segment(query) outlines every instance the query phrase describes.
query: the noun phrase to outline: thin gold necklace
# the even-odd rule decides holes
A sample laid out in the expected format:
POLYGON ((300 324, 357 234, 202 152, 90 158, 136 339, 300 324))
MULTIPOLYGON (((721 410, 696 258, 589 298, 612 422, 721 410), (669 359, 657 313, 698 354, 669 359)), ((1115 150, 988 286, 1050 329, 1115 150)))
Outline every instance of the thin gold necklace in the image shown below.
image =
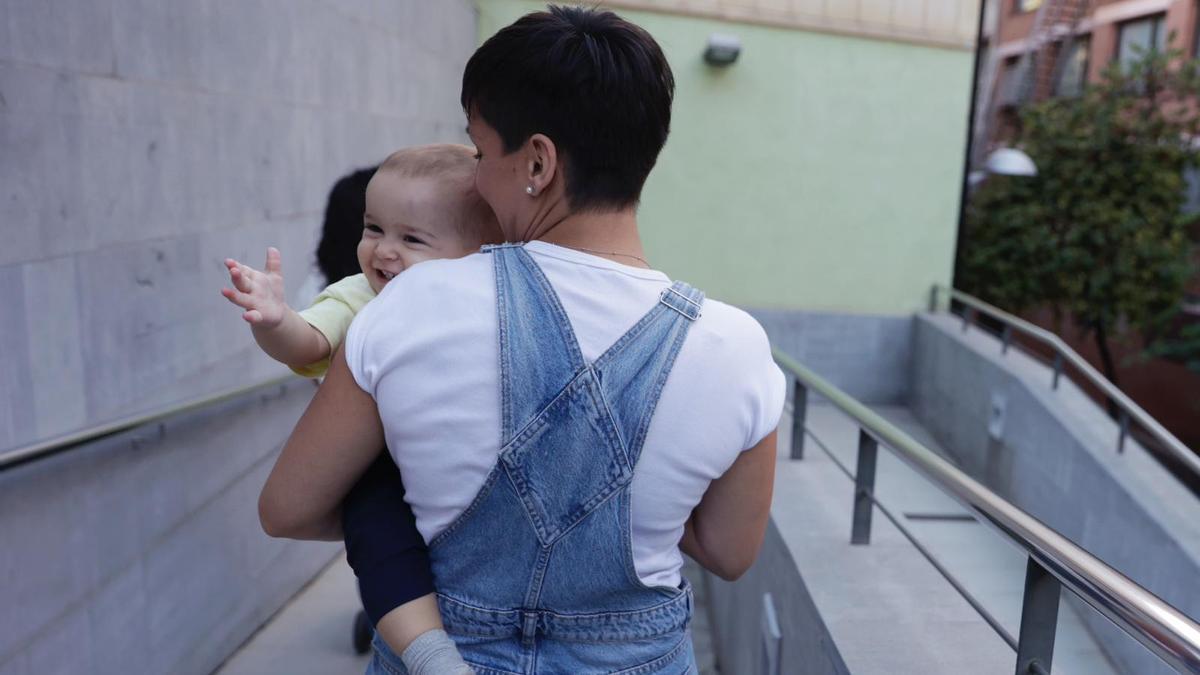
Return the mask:
POLYGON ((633 259, 639 261, 649 269, 653 269, 651 265, 643 258, 632 254, 628 254, 617 252, 610 252, 600 251, 578 246, 574 246, 557 243, 555 245, 564 247, 583 252, 599 255, 620 256, 633 259))

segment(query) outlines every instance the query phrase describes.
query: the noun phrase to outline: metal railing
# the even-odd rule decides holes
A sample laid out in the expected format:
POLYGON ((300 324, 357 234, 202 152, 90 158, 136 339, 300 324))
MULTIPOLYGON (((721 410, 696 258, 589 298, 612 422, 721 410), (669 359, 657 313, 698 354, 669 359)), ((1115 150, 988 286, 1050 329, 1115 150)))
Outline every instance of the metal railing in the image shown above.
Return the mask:
POLYGON ((1057 390, 1065 365, 1070 365, 1086 379, 1087 383, 1098 389, 1118 408, 1118 428, 1117 453, 1123 452, 1132 422, 1140 428, 1178 464, 1185 467, 1196 476, 1200 478, 1200 457, 1100 373, 1087 361, 1055 334, 963 292, 949 287, 933 285, 930 295, 930 312, 939 310, 939 295, 944 294, 950 299, 963 304, 963 331, 967 330, 977 315, 981 313, 1003 324, 1001 336, 1001 353, 1006 354, 1013 341, 1014 333, 1019 333, 1051 349, 1053 356, 1051 388, 1057 390))
POLYGON ((1200 674, 1200 625, 1190 618, 978 482, 856 400, 779 350, 773 351, 777 363, 796 378, 791 458, 803 459, 806 410, 810 389, 837 407, 859 425, 859 440, 851 543, 869 545, 873 506, 880 506, 874 496, 875 465, 880 444, 890 450, 983 521, 989 523, 1028 555, 1020 634, 1015 640, 918 544, 921 551, 1017 653, 1017 673, 1050 673, 1061 587, 1065 587, 1179 672, 1200 674))
POLYGON ((222 403, 256 391, 282 385, 301 379, 295 375, 289 374, 250 385, 233 388, 150 411, 129 416, 33 443, 0 451, 0 471, 14 466, 69 450, 114 434, 141 426, 162 422, 169 418, 187 412, 222 403))

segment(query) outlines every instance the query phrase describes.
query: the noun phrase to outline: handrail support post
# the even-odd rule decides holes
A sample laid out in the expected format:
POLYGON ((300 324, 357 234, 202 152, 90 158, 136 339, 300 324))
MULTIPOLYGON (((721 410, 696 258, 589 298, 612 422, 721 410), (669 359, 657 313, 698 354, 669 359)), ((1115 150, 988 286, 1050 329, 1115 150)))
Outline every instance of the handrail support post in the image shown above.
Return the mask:
POLYGON ((1130 422, 1130 417, 1126 409, 1122 407, 1119 414, 1119 434, 1117 448, 1117 452, 1120 454, 1124 452, 1125 442, 1129 434, 1130 422))
POLYGON ((1037 672, 1050 673, 1055 640, 1061 590, 1061 583, 1032 557, 1028 557, 1015 674, 1024 675, 1037 672))
POLYGON ((794 384, 792 437, 791 442, 791 452, 790 456, 792 460, 803 460, 806 423, 806 417, 808 401, 808 388, 798 376, 794 384))
POLYGON ((1056 349, 1055 352, 1053 364, 1053 371, 1052 390, 1058 390, 1059 382, 1063 369, 1063 357, 1061 352, 1056 349))
POLYGON ((1013 328, 1011 324, 1005 323, 1002 334, 1002 355, 1006 355, 1009 349, 1012 340, 1013 332, 1013 328))
POLYGON ((870 543, 871 523, 873 507, 873 497, 878 451, 878 441, 864 430, 860 429, 855 483, 854 506, 851 545, 865 545, 870 543))

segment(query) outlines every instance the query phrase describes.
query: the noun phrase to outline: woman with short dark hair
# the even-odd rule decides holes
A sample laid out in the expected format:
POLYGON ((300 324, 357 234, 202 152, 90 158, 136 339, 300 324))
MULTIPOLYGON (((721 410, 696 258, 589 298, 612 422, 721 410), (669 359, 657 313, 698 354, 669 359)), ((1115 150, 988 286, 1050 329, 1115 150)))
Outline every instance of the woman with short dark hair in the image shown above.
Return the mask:
MULTIPOLYGON (((466 67, 461 98, 479 158, 476 185, 511 242, 465 258, 424 262, 396 278, 355 320, 344 347, 264 488, 261 515, 272 531, 305 539, 338 536, 337 503, 385 440, 405 479, 407 496, 429 549, 443 620, 467 661, 480 673, 695 673, 690 637, 691 589, 681 575, 681 550, 724 579, 738 578, 753 562, 766 531, 775 462, 775 431, 782 409, 785 384, 761 328, 750 316, 652 268, 643 249, 635 211, 641 190, 668 135, 674 81, 662 50, 644 30, 606 11, 553 7, 524 17, 483 43, 466 67)), ((377 639, 373 670, 403 673, 403 664, 377 639)))

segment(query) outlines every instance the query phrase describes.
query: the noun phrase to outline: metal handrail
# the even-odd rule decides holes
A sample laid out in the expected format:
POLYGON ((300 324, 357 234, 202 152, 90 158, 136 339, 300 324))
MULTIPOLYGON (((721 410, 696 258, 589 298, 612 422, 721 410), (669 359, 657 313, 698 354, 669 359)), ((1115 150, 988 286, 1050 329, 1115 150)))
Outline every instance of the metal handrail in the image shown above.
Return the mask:
MULTIPOLYGON (((1030 559, 1062 584, 1172 667, 1182 672, 1200 674, 1200 625, 1193 620, 1075 544, 990 490, 877 414, 783 352, 776 349, 772 352, 777 363, 796 377, 797 387, 813 390, 855 420, 863 433, 888 448, 985 522, 989 523, 1027 553, 1030 559)), ((1019 658, 1026 640, 1026 623, 1023 616, 1019 658)), ((793 438, 793 457, 802 456, 795 446, 797 440, 793 438)), ((1026 599, 1030 598, 1030 583, 1027 578, 1026 599)), ((860 469, 864 450, 860 443, 860 469)), ((1035 662, 1030 669, 1041 668, 1035 662)), ((1055 630, 1051 620, 1048 630, 1055 630)))
MULTIPOLYGON (((938 293, 946 293, 948 297, 961 303, 972 310, 983 313, 1003 323, 1006 327, 1003 338, 1003 348, 1007 351, 1012 331, 1017 331, 1051 348, 1055 353, 1053 387, 1056 388, 1064 360, 1082 374, 1090 384, 1097 388, 1120 409, 1120 424, 1121 434, 1117 449, 1122 448, 1130 420, 1142 428, 1174 458, 1200 477, 1200 457, 1099 372, 1057 335, 981 300, 956 289, 940 285, 934 285, 931 290, 930 311, 938 311, 938 293)), ((964 325, 970 324, 969 312, 964 318, 964 325)))
POLYGON ((259 382, 255 384, 228 389, 217 393, 191 399, 181 403, 107 422, 41 441, 0 451, 0 470, 50 455, 133 428, 161 421, 183 413, 221 403, 260 389, 281 385, 301 378, 290 374, 259 382))

